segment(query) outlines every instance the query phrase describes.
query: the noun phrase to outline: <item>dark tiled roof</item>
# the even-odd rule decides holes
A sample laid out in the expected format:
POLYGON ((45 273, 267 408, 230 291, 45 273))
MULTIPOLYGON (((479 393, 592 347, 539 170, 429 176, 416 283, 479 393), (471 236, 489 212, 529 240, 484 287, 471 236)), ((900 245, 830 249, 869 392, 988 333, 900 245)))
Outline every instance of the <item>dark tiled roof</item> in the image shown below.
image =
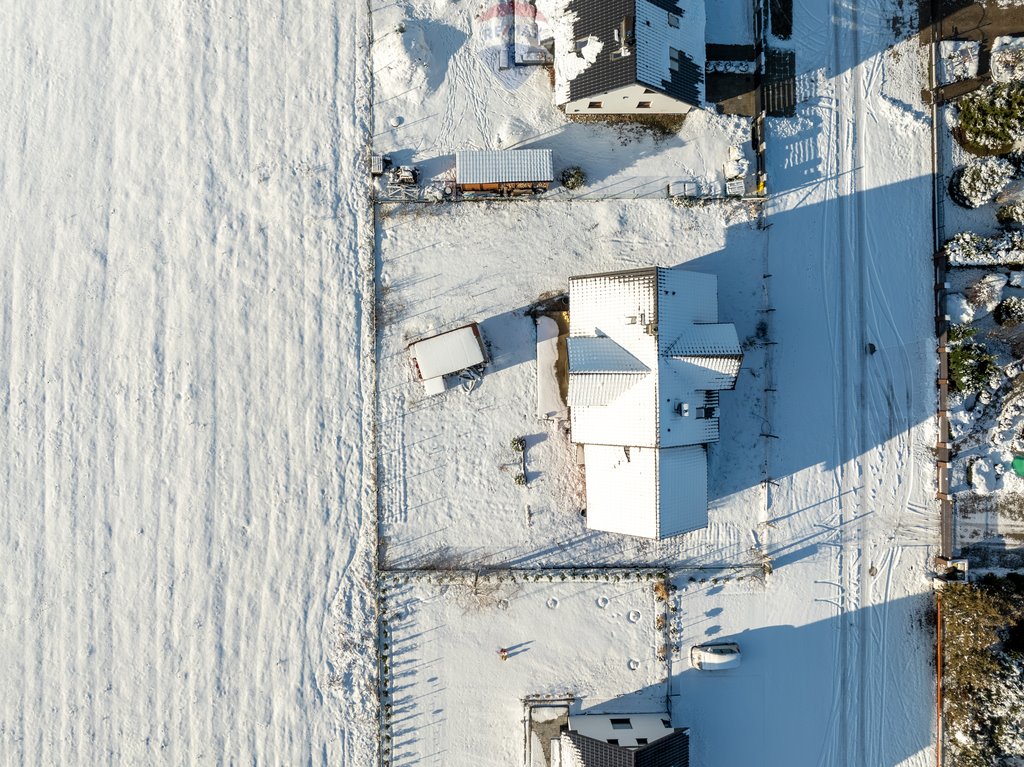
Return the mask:
POLYGON ((704 73, 701 67, 693 61, 691 57, 681 50, 677 58, 677 68, 670 71, 670 81, 663 80, 659 83, 642 83, 688 104, 700 105, 701 99, 698 84, 703 82, 704 73))
MULTIPOLYGON (((615 41, 613 31, 621 28, 623 20, 627 20, 626 27, 632 30, 636 17, 636 0, 570 0, 567 10, 576 14, 573 38, 577 40, 593 35, 604 44, 596 61, 569 83, 570 100, 579 100, 638 83, 689 104, 701 105, 700 85, 704 77, 703 69, 684 51, 679 52, 676 67, 671 70, 670 79, 657 82, 644 82, 638 78, 636 53, 612 60, 611 55, 621 45, 615 41)), ((653 5, 665 11, 667 24, 667 13, 682 13, 677 0, 647 0, 653 5)), ((630 46, 636 47, 635 39, 630 46)))
POLYGON ((576 749, 584 767, 689 767, 689 737, 688 730, 682 729, 652 743, 635 749, 630 749, 585 736, 575 731, 568 731, 564 734, 576 749))
POLYGON ((639 749, 635 755, 635 767, 689 767, 689 734, 688 730, 683 729, 639 749))
POLYGON ((614 41, 613 30, 620 28, 624 19, 629 18, 627 26, 632 27, 632 20, 635 16, 635 0, 570 0, 567 10, 577 15, 574 25, 574 39, 581 39, 592 35, 604 44, 596 61, 570 83, 570 100, 576 100, 604 93, 636 83, 636 56, 630 55, 613 60, 610 54, 621 46, 614 41))
POLYGON ((573 745, 577 749, 580 760, 585 767, 636 767, 635 754, 632 750, 582 735, 574 731, 569 731, 564 734, 569 738, 573 745))

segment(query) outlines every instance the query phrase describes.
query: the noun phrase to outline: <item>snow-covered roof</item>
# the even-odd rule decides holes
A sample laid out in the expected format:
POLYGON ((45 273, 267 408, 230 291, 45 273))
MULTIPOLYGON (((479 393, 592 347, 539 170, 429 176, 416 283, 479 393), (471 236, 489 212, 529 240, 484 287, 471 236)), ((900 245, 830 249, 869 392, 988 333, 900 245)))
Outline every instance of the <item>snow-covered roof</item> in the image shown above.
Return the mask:
POLYGON ((651 268, 571 278, 570 282, 569 399, 573 442, 585 444, 589 526, 599 529, 658 538, 706 526, 707 519, 706 444, 719 439, 718 391, 734 388, 742 357, 734 325, 718 322, 717 277, 675 269, 651 268))
POLYGON ((555 48, 555 99, 560 104, 595 96, 638 83, 686 103, 701 106, 704 100, 705 39, 705 17, 704 0, 538 0, 537 8, 547 17, 553 33, 555 48))
POLYGON ((636 0, 636 80, 641 83, 687 103, 700 106, 704 100, 705 42, 705 13, 704 0, 636 0))
POLYGON ((703 445, 669 448, 651 448, 587 444, 583 446, 586 477, 587 523, 589 528, 649 538, 663 538, 706 527, 708 522, 707 469, 706 449, 703 445))
POLYGON ((568 729, 585 736, 601 740, 616 739, 622 747, 635 747, 643 744, 637 743, 637 737, 650 743, 672 734, 676 730, 672 727, 669 715, 665 713, 617 714, 594 714, 572 715, 568 717, 568 729))
POLYGON ((468 150, 456 152, 456 183, 467 184, 550 182, 554 177, 553 170, 552 151, 548 149, 524 149, 522 150, 468 150))
POLYGON ((463 370, 486 362, 476 325, 468 325, 414 343, 409 346, 410 353, 415 361, 418 372, 424 381, 463 370))

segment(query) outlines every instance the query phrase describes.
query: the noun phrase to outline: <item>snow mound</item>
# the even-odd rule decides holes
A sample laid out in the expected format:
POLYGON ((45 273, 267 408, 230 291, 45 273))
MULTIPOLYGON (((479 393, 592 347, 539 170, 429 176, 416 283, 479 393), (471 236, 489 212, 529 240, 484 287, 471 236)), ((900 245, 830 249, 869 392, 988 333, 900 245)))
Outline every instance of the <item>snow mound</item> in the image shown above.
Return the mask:
POLYGON ((979 495, 988 495, 1002 488, 1002 479, 1004 471, 1002 464, 993 460, 984 458, 977 458, 971 466, 971 488, 979 495))
POLYGON ((961 293, 950 294, 946 298, 946 311, 953 323, 960 324, 969 324, 974 318, 974 309, 961 293))
POLYGON ((971 41, 940 41, 940 53, 942 68, 942 83, 950 83, 969 79, 977 75, 980 43, 971 41))
POLYGON ((1024 37, 1002 36, 995 39, 992 49, 990 66, 992 79, 997 82, 1007 82, 1024 79, 1024 37))
POLYGON ((382 35, 379 39, 375 56, 381 61, 387 62, 377 73, 383 91, 397 94, 421 92, 426 86, 429 72, 433 63, 430 49, 422 27, 414 20, 405 20, 390 34, 382 35))

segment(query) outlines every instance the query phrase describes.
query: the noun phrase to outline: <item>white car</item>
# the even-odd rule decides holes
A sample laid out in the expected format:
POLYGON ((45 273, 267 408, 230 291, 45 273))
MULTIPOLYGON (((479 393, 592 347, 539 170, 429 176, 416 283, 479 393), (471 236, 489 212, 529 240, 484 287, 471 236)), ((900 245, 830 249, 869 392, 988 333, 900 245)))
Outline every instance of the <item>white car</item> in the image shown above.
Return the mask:
POLYGON ((718 643, 693 646, 690 651, 690 664, 694 669, 711 671, 731 669, 739 666, 741 657, 739 644, 731 643, 718 643))

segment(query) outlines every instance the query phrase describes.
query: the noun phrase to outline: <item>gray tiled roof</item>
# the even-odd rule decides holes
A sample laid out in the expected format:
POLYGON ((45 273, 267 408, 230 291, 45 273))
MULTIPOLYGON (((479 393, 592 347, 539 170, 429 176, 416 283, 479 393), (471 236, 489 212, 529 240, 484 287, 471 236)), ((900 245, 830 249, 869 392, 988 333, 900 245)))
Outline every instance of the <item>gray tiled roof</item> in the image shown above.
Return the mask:
MULTIPOLYGON (((704 51, 680 51, 667 79, 650 73, 667 67, 669 44, 664 36, 668 13, 684 14, 679 0, 640 0, 641 4, 652 6, 664 12, 664 30, 656 22, 637 30, 630 42, 631 54, 613 60, 611 53, 618 48, 613 31, 620 28, 624 19, 628 19, 627 27, 635 28, 639 16, 649 16, 648 8, 638 8, 638 0, 569 0, 567 10, 576 16, 573 29, 574 39, 582 39, 592 35, 602 41, 603 46, 597 60, 569 82, 569 98, 574 101, 600 95, 619 88, 639 84, 687 103, 700 106, 702 102, 704 72, 703 67, 704 51), (653 61, 662 62, 652 67, 653 61)), ((696 45, 703 46, 703 20, 696 45)))
POLYGON ((563 738, 568 739, 575 754, 577 763, 584 767, 689 767, 689 730, 681 729, 653 743, 634 749, 630 749, 585 736, 575 731, 564 732, 563 738))
POLYGON ((574 26, 574 38, 578 39, 593 35, 604 43, 597 61, 570 82, 570 100, 585 98, 636 83, 636 56, 625 56, 613 61, 608 54, 615 47, 612 33, 626 17, 635 17, 636 0, 569 0, 568 11, 577 14, 574 26))

